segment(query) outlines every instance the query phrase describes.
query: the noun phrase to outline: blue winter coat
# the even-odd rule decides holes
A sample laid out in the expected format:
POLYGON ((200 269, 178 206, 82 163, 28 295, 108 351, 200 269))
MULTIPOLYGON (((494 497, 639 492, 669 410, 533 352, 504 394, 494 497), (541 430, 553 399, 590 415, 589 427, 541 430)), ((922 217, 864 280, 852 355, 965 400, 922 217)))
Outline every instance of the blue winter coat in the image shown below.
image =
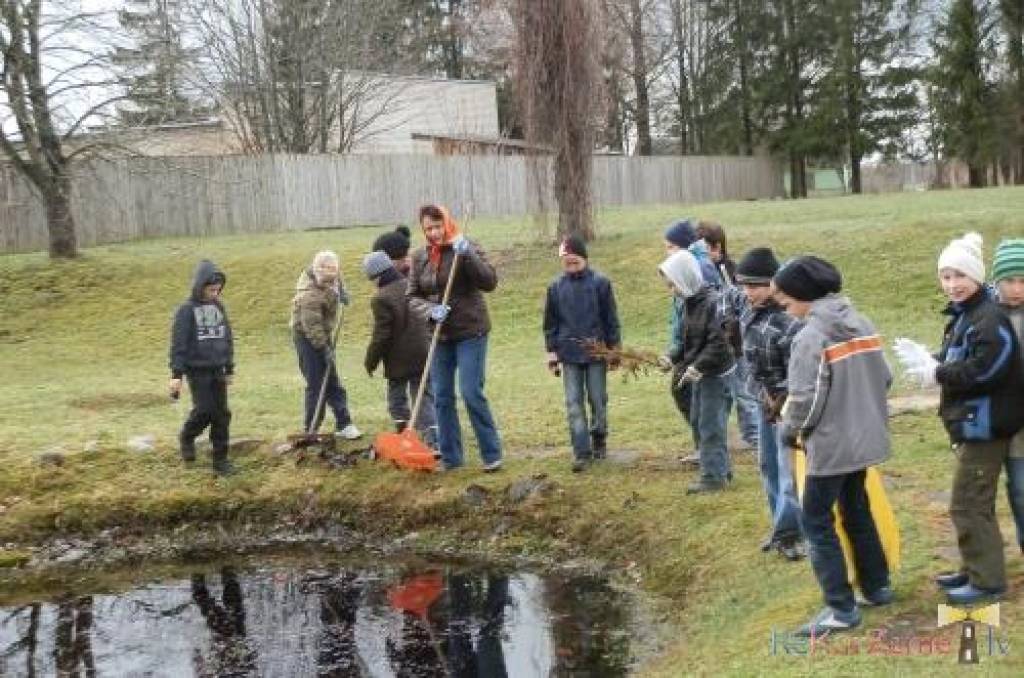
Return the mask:
POLYGON ((1016 336, 1010 322, 992 299, 988 290, 983 289, 962 304, 950 304, 945 312, 951 316, 938 358, 941 363, 936 370, 936 378, 941 388, 940 415, 953 442, 998 440, 1012 437, 1024 423, 1024 385, 1021 380, 1016 336))
POLYGON ((620 325, 611 283, 605 276, 589 268, 577 274, 562 274, 548 286, 544 315, 543 328, 547 352, 556 352, 561 363, 583 364, 597 361, 587 355, 582 343, 587 340, 597 340, 609 346, 619 346, 621 342, 620 325))

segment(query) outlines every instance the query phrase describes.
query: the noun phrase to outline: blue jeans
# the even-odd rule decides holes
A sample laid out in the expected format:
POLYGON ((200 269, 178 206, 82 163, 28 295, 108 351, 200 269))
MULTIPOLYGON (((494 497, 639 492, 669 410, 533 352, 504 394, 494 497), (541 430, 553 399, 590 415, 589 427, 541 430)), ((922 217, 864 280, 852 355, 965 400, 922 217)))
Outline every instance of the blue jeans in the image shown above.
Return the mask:
POLYGON ((862 591, 869 596, 889 585, 888 565, 871 512, 865 485, 866 470, 861 470, 836 476, 807 476, 805 483, 802 511, 803 524, 810 547, 810 560, 827 605, 845 612, 852 611, 856 605, 843 553, 836 529, 833 508, 838 500, 844 528, 851 542, 856 570, 862 591))
POLYGON ((578 364, 564 363, 562 367, 567 414, 574 457, 578 459, 590 459, 594 451, 590 439, 604 439, 607 434, 607 394, 606 381, 607 365, 601 361, 596 363, 578 364), (589 427, 588 422, 585 400, 589 402, 591 415, 589 427))
POLYGON ((315 348, 305 336, 294 333, 293 338, 298 358, 300 370, 306 382, 304 397, 304 431, 318 430, 324 418, 326 407, 330 407, 335 417, 336 429, 340 430, 353 423, 347 405, 347 393, 339 379, 335 363, 328 366, 323 350, 315 348), (329 370, 323 406, 317 412, 316 409, 324 379, 329 370))
POLYGON ((437 344, 431 372, 431 382, 434 392, 439 446, 445 468, 462 467, 464 458, 460 424, 456 405, 455 382, 456 370, 458 374, 459 388, 475 434, 483 463, 488 464, 500 460, 502 456, 500 438, 484 392, 486 358, 488 338, 484 336, 454 341, 442 341, 437 344))
POLYGON ((730 405, 734 400, 736 408, 738 428, 742 439, 747 443, 755 447, 758 447, 760 410, 757 398, 750 394, 748 384, 749 366, 746 360, 741 357, 736 360, 735 368, 727 378, 729 383, 730 405))
POLYGON ((799 520, 800 510, 797 498, 791 460, 791 450, 783 444, 779 436, 779 427, 762 415, 759 418, 759 465, 764 489, 767 496, 769 511, 772 521, 771 539, 776 542, 800 537, 801 531, 799 520))
POLYGON ((702 482, 723 483, 732 479, 731 464, 727 450, 726 436, 729 396, 726 376, 705 376, 693 385, 693 401, 690 421, 694 442, 698 449, 701 477, 702 482))
MULTIPOLYGON (((1005 462, 1007 499, 1014 518, 1018 543, 1020 547, 1024 552, 1024 458, 1018 457, 1008 457, 1005 462)), ((1017 436, 1024 436, 1024 433, 1018 433, 1017 436)))

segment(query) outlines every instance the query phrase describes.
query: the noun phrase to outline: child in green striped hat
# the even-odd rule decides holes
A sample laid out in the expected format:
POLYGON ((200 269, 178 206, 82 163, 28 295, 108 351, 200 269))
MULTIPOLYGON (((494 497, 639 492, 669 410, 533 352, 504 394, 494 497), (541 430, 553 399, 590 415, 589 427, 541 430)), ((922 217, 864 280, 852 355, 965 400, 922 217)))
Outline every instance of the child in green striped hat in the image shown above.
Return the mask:
MULTIPOLYGON (((1024 238, 1003 240, 996 250, 993 266, 993 281, 997 289, 1000 306, 1010 320, 1017 336, 1017 343, 1024 358, 1024 238)), ((1006 461, 1007 481, 1007 496, 1016 524, 1018 543, 1024 553, 1024 429, 1012 439, 1009 455, 1006 461)))

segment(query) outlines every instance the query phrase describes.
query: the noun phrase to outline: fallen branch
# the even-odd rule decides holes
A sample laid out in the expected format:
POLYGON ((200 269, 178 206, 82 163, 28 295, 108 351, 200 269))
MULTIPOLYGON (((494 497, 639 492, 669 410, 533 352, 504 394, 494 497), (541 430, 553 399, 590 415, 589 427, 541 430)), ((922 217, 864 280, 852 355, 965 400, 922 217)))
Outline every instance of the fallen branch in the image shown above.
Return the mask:
POLYGON ((635 379, 648 375, 652 372, 660 372, 659 355, 655 352, 625 347, 609 347, 603 342, 592 339, 579 340, 579 342, 590 357, 606 362, 609 366, 616 366, 623 370, 624 379, 631 376, 635 379))

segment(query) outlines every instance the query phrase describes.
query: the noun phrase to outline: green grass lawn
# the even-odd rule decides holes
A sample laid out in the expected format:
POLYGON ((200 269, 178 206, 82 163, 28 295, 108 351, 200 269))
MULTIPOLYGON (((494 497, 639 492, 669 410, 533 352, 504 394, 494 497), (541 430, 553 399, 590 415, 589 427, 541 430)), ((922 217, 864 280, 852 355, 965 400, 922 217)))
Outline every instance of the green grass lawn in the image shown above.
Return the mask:
MULTIPOLYGON (((508 471, 495 477, 478 475, 472 448, 469 470, 442 477, 410 476, 368 465, 336 472, 271 455, 268 445, 239 457, 240 475, 227 481, 214 480, 206 469, 182 469, 174 455, 175 435, 184 412, 165 398, 169 316, 187 292, 195 260, 209 256, 227 272, 225 299, 236 333, 237 376, 231 394, 233 436, 278 441, 301 425, 301 384, 287 326, 293 281, 315 251, 328 246, 340 252, 345 280, 355 299, 347 311, 339 359, 356 423, 371 433, 386 425, 383 380, 368 378, 362 368, 372 288, 359 271, 360 258, 381 229, 152 241, 89 249, 78 261, 50 263, 43 254, 0 257, 0 466, 0 542, 29 542, 57 529, 87 531, 118 524, 169 525, 213 519, 291 519, 314 510, 370 531, 411 529, 453 545, 491 537, 500 519, 516 528, 494 538, 495 548, 596 556, 659 597, 667 619, 680 630, 649 669, 656 676, 686 673, 929 673, 955 664, 955 657, 880 656, 869 632, 886 628, 892 637, 935 636, 935 596, 927 577, 948 564, 952 540, 942 494, 950 485, 952 460, 936 417, 929 414, 903 416, 894 423, 895 457, 885 468, 904 535, 904 567, 895 578, 899 599, 893 608, 867 613, 862 652, 856 655, 770 656, 771 630, 790 630, 818 608, 820 597, 807 564, 789 565, 756 550, 767 523, 756 468, 740 461, 737 488, 719 497, 685 498, 682 491, 690 476, 672 463, 691 444, 660 375, 610 383, 611 448, 635 452, 635 462, 571 476, 561 384, 546 373, 540 324, 545 285, 559 271, 553 245, 530 220, 479 220, 469 228, 498 266, 501 282, 490 300, 493 321, 487 390, 507 448, 508 471), (561 490, 547 497, 509 508, 497 492, 515 479, 546 472, 561 490), (458 495, 471 482, 495 491, 482 512, 462 505, 458 495), (128 436, 154 434, 160 449, 148 455, 123 451, 128 436), (68 456, 60 468, 37 466, 33 456, 56 446, 68 456), (82 451, 88 441, 99 441, 99 452, 82 451)), ((591 263, 613 279, 627 345, 658 351, 666 342, 668 296, 654 270, 663 257, 661 230, 674 217, 691 215, 718 219, 727 227, 734 259, 750 246, 771 244, 782 257, 811 252, 833 260, 844 273, 846 291, 887 338, 904 335, 936 345, 942 324, 934 261, 945 242, 969 229, 983 233, 989 254, 1000 237, 1024 235, 1024 189, 992 189, 879 196, 606 210, 599 213, 599 240, 590 246, 591 263)), ((985 661, 986 669, 1018 674, 1024 667, 1024 622, 1017 628, 1024 571, 1018 551, 1008 558, 1015 590, 1003 608, 1004 629, 1011 642, 1010 656, 985 661)))

